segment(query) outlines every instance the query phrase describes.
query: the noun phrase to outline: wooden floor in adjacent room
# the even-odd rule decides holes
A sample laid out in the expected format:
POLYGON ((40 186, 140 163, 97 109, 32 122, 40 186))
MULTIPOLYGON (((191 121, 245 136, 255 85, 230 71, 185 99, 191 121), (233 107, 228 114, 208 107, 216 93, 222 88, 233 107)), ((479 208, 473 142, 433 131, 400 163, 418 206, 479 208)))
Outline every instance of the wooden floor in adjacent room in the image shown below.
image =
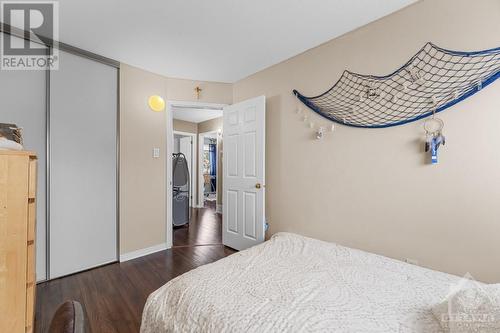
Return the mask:
POLYGON ((35 328, 36 332, 47 332, 52 317, 58 306, 66 300, 78 300, 86 310, 88 333, 116 333, 139 332, 143 307, 149 294, 173 278, 201 265, 216 261, 235 252, 221 244, 221 217, 211 208, 194 209, 190 226, 174 229, 174 248, 125 262, 112 264, 62 278, 39 284, 37 288, 37 300, 35 328))
POLYGON ((221 215, 215 212, 215 201, 205 201, 205 208, 200 208, 192 209, 191 217, 191 221, 189 225, 178 227, 174 227, 173 232, 173 246, 188 246, 199 245, 222 244, 222 224, 221 215))

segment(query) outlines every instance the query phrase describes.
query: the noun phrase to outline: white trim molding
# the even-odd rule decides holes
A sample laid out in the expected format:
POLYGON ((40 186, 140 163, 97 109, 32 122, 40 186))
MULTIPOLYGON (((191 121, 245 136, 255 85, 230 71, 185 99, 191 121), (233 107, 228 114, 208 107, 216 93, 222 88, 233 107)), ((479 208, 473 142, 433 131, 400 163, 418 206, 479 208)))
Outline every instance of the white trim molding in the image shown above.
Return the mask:
POLYGON ((154 253, 165 250, 167 249, 167 245, 166 243, 162 243, 146 248, 137 250, 122 254, 120 254, 120 262, 124 262, 127 261, 141 257, 154 253))
POLYGON ((221 204, 217 204, 216 207, 216 213, 218 213, 222 214, 223 212, 223 205, 221 204))
POLYGON ((173 130, 174 135, 175 134, 178 134, 187 136, 191 136, 196 138, 197 134, 198 133, 194 133, 182 131, 173 130))

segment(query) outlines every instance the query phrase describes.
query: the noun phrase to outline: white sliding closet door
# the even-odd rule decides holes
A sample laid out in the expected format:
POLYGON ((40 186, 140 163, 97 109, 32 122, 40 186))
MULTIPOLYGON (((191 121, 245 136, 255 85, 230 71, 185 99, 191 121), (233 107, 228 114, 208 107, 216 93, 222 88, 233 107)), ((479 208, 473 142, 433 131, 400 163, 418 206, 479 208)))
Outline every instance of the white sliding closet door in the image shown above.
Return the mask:
POLYGON ((55 278, 111 262, 117 260, 117 189, 116 185, 117 141, 117 69, 101 63, 61 51, 59 59, 59 70, 51 71, 50 82, 50 212, 50 278, 55 278))
MULTIPOLYGON (((17 70, 12 71, 0 70, 0 123, 13 123, 23 128, 24 145, 26 149, 37 152, 38 159, 37 217, 36 248, 36 276, 38 281, 46 279, 46 252, 45 231, 46 211, 45 207, 46 203, 46 179, 45 175, 46 159, 46 71, 17 70)), ((20 40, 19 38, 11 37, 20 40)))

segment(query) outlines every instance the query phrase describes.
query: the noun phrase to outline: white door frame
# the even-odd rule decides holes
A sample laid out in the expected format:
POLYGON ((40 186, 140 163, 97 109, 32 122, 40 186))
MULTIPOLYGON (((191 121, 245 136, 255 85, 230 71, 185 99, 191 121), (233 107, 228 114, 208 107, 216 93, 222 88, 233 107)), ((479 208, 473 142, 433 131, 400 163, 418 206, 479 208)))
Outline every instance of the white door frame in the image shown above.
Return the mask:
POLYGON ((192 158, 192 165, 190 171, 190 181, 191 192, 190 205, 195 208, 199 206, 196 201, 197 197, 198 191, 196 184, 198 173, 196 172, 197 166, 197 143, 198 141, 197 134, 195 133, 186 132, 173 130, 173 135, 180 135, 187 136, 191 137, 192 141, 192 150, 191 154, 192 158), (195 177, 192 176, 197 176, 195 177))
POLYGON ((205 107, 223 109, 227 104, 181 101, 169 100, 166 109, 167 114, 166 121, 166 140, 167 140, 165 157, 166 161, 166 166, 165 170, 166 174, 166 204, 166 247, 171 249, 173 242, 172 211, 172 160, 174 131, 173 128, 173 108, 177 106, 199 108, 205 107))
MULTIPOLYGON (((204 207, 204 186, 203 167, 201 162, 203 159, 204 139, 206 135, 212 134, 216 134, 216 144, 217 164, 220 157, 219 150, 219 140, 218 136, 219 132, 217 129, 212 131, 204 132, 198 134, 198 142, 200 143, 198 147, 198 151, 199 159, 200 163, 198 167, 198 179, 200 180, 198 183, 198 201, 199 207, 204 207), (203 179, 203 182, 200 181, 203 179)), ((218 213, 220 209, 218 209, 219 206, 217 189, 216 187, 216 209, 218 213)), ((216 183, 220 180, 216 178, 216 183)), ((222 211, 219 212, 222 213, 222 211)))

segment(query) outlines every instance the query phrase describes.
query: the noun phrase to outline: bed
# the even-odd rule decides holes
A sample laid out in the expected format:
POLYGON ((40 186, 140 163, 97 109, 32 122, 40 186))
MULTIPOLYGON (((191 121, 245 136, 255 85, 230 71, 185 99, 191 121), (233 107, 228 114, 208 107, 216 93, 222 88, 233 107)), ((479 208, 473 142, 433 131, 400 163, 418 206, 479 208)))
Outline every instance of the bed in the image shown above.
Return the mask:
POLYGON ((143 312, 141 333, 182 332, 331 332, 367 333, 386 332, 440 332, 440 326, 429 309, 447 296, 450 286, 459 282, 458 277, 412 265, 385 257, 289 233, 277 233, 267 242, 188 272, 170 281, 149 296, 143 312))

